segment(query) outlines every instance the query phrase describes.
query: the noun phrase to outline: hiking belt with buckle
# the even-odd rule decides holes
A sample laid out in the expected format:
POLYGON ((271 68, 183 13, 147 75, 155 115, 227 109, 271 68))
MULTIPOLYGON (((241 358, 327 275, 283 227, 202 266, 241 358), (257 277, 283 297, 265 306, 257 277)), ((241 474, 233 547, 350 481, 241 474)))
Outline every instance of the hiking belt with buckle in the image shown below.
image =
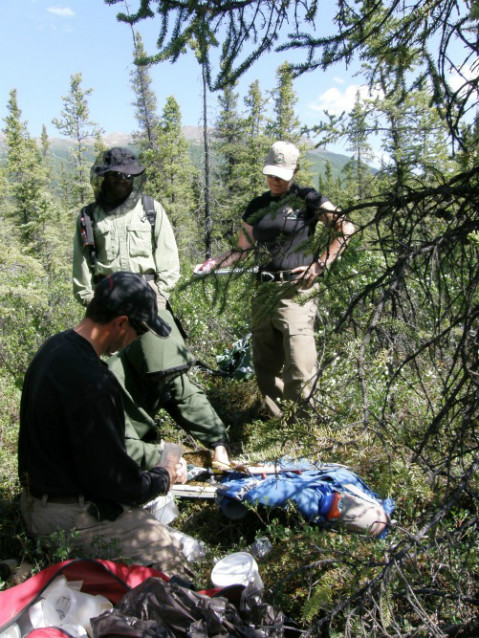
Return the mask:
POLYGON ((301 276, 301 273, 294 273, 291 271, 280 271, 272 272, 266 271, 262 271, 257 273, 256 277, 258 281, 263 282, 288 282, 293 281, 297 279, 301 276))
MULTIPOLYGON (((140 276, 146 281, 154 281, 155 279, 155 275, 153 274, 142 274, 136 273, 140 276)), ((94 285, 98 284, 101 281, 108 275, 96 275, 93 277, 93 281, 94 285)))

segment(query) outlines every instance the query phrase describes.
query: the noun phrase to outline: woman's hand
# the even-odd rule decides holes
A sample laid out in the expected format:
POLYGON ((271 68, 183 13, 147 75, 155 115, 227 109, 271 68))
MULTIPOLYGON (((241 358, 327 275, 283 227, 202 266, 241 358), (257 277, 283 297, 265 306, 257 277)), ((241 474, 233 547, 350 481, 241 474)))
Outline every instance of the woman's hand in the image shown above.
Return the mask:
POLYGON ((304 289, 308 289, 312 287, 317 279, 326 269, 325 264, 321 261, 315 261, 310 266, 306 266, 298 267, 292 270, 292 272, 298 274, 298 278, 294 282, 294 283, 304 289))
POLYGON ((210 258, 202 264, 198 264, 195 266, 193 271, 195 275, 204 275, 209 274, 217 267, 217 262, 214 258, 210 258))

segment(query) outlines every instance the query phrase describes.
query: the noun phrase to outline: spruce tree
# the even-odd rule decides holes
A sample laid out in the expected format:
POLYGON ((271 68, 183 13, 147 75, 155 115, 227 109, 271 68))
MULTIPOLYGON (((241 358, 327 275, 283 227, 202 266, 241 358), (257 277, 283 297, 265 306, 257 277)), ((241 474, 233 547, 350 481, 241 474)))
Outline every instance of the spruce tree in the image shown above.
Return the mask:
POLYGON ((351 176, 352 182, 348 189, 352 196, 360 200, 366 195, 371 194, 367 192, 367 186, 371 181, 371 171, 367 165, 373 157, 372 149, 368 141, 370 129, 367 120, 368 112, 363 106, 359 92, 357 92, 354 106, 349 116, 346 131, 346 137, 348 144, 348 149, 353 153, 353 157, 349 163, 351 171, 351 176))
MULTIPOLYGON (((130 83, 135 95, 135 99, 133 103, 135 110, 135 115, 140 129, 134 135, 134 139, 141 151, 148 150, 157 151, 157 130, 158 126, 157 103, 156 96, 152 88, 152 83, 148 65, 135 64, 131 74, 131 81, 130 83)), ((139 60, 145 57, 146 54, 140 34, 132 29, 134 48, 134 56, 135 60, 139 60)))
POLYGON ((35 243, 41 240, 42 229, 46 213, 45 206, 45 200, 46 172, 41 153, 34 140, 30 138, 26 124, 22 119, 22 113, 17 100, 17 93, 14 88, 10 93, 9 101, 7 106, 8 114, 5 119, 5 127, 3 131, 5 135, 7 148, 7 164, 6 168, 9 184, 10 213, 15 219, 15 224, 23 244, 34 249, 35 243))
POLYGON ((71 177, 73 181, 72 190, 73 201, 70 203, 74 206, 85 204, 92 196, 89 178, 90 161, 88 159, 89 146, 87 142, 103 132, 99 126, 90 119, 90 113, 87 99, 94 89, 82 89, 82 73, 76 73, 70 77, 70 92, 63 98, 63 106, 60 119, 55 117, 52 121, 59 132, 74 141, 74 147, 72 152, 73 166, 71 177))
POLYGON ((48 155, 50 147, 50 144, 47 132, 46 126, 42 124, 41 139, 41 152, 43 160, 47 160, 48 155))
POLYGON ((164 205, 174 229, 180 253, 184 257, 187 250, 191 258, 194 241, 198 234, 198 226, 194 214, 197 204, 194 198, 193 182, 197 179, 196 172, 190 160, 189 145, 183 133, 180 107, 172 95, 166 101, 156 129, 157 150, 154 156, 158 169, 147 183, 147 191, 157 198, 164 205))
MULTIPOLYGON (((49 176, 50 166, 47 158, 48 142, 44 128, 42 138, 42 150, 38 147, 36 141, 31 139, 18 104, 16 90, 12 90, 7 108, 9 113, 5 120, 6 124, 4 130, 7 146, 7 160, 5 171, 8 181, 8 186, 4 210, 8 217, 9 227, 15 232, 18 243, 15 249, 20 248, 22 254, 31 256, 38 272, 43 272, 53 279, 71 260, 71 242, 65 243, 65 238, 72 235, 71 221, 59 207, 54 196, 49 189, 49 176)), ((11 245, 16 245, 15 239, 11 245)))
MULTIPOLYGON (((147 66, 135 63, 130 75, 130 83, 135 95, 133 104, 138 125, 138 130, 132 135, 139 152, 139 158, 145 167, 148 187, 152 195, 159 197, 162 167, 160 163, 159 132, 159 119, 157 111, 157 99, 152 87, 152 80, 147 66)), ((141 35, 132 29, 134 48, 133 52, 135 61, 141 59, 145 54, 141 35)))
POLYGON ((261 171, 269 147, 272 141, 265 131, 267 120, 267 106, 268 98, 263 96, 257 79, 249 86, 248 92, 244 99, 246 110, 244 118, 245 142, 243 149, 242 172, 244 181, 248 183, 250 195, 258 194, 265 189, 265 178, 261 171))
POLYGON ((277 81, 277 85, 271 93, 274 103, 273 110, 273 116, 269 121, 267 128, 267 133, 271 139, 288 141, 294 144, 299 145, 301 137, 300 123, 295 111, 295 106, 298 100, 293 87, 293 79, 290 64, 286 62, 279 67, 276 73, 277 81))
POLYGON ((320 193, 328 197, 331 201, 336 202, 343 201, 345 196, 344 190, 341 185, 341 181, 339 178, 335 179, 333 173, 331 162, 326 159, 324 170, 324 174, 319 173, 318 180, 318 189, 320 193))
POLYGON ((195 226, 194 211, 195 207, 194 200, 193 183, 196 177, 196 172, 190 160, 189 145, 183 134, 180 108, 174 97, 170 96, 166 102, 160 118, 157 112, 157 101, 148 67, 139 62, 146 56, 141 36, 133 31, 134 56, 137 63, 131 73, 131 85, 136 97, 134 102, 136 118, 139 126, 133 137, 139 149, 139 157, 146 169, 146 182, 145 191, 163 204, 173 225, 181 254, 192 247, 192 238, 196 236, 197 230, 195 226))
POLYGON ((45 174, 48 185, 52 190, 55 190, 55 186, 52 181, 53 173, 50 154, 51 143, 47 131, 46 126, 42 124, 42 129, 40 141, 40 148, 43 167, 45 171, 45 174))
POLYGON ((242 169, 245 141, 243 122, 238 111, 238 95, 235 91, 235 87, 231 86, 224 89, 218 99, 221 109, 216 120, 213 138, 213 148, 216 159, 216 179, 215 198, 218 202, 218 229, 221 237, 227 237, 230 241, 236 237, 239 230, 239 221, 241 213, 241 205, 247 185, 243 182, 242 169))

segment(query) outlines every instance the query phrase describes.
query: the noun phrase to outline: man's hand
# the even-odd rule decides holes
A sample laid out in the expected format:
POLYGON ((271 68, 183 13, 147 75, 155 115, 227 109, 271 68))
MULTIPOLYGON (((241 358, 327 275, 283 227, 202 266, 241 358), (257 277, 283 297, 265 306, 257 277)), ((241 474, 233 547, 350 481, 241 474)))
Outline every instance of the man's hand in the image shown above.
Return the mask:
POLYGON ((186 462, 184 458, 180 458, 179 462, 169 462, 166 464, 161 466, 167 471, 170 477, 170 485, 177 483, 185 484, 187 481, 187 466, 186 462))
POLYGON ((224 445, 218 445, 214 448, 214 452, 212 458, 212 463, 213 467, 218 466, 216 467, 230 468, 230 462, 228 454, 227 449, 224 445))
POLYGON ((187 481, 187 464, 184 458, 181 458, 175 466, 175 472, 176 476, 173 482, 176 483, 185 484, 187 481))

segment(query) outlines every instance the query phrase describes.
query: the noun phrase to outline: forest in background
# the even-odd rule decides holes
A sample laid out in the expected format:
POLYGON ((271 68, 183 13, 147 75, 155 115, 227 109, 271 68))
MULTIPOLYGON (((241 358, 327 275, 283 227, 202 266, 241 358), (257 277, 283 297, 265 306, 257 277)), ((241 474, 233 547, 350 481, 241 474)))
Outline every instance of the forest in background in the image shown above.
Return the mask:
MULTIPOLYGON (((196 377, 231 430, 233 455, 252 460, 274 459, 285 454, 347 464, 383 497, 393 497, 397 506, 388 536, 382 541, 307 524, 294 512, 252 511, 247 522, 233 525, 212 508, 192 503, 183 507, 179 523, 184 531, 207 541, 216 556, 251 543, 256 533, 270 537, 274 548, 260 566, 268 597, 313 636, 476 636, 479 630, 478 419, 479 212, 478 161, 478 3, 449 0, 337 2, 337 36, 321 39, 306 31, 318 18, 321 3, 306 0, 272 3, 262 0, 239 2, 142 2, 137 13, 121 14, 133 34, 133 57, 139 62, 131 76, 138 127, 133 141, 148 171, 147 190, 164 205, 175 229, 184 273, 173 297, 174 307, 189 331, 189 345, 197 357, 215 367, 215 356, 248 331, 251 284, 248 274, 192 280, 192 265, 227 248, 235 239, 244 205, 265 187, 260 169, 271 140, 288 139, 306 151, 304 128, 295 113, 294 77, 346 56, 359 56, 372 89, 369 100, 358 97, 353 111, 339 118, 327 117, 307 134, 319 144, 345 139, 352 157, 339 174, 326 164, 321 174, 303 159, 298 181, 316 186, 346 212, 358 230, 343 258, 321 279, 317 332, 319 371, 315 389, 317 407, 307 418, 293 419, 295 407, 290 405, 283 420, 265 421, 260 411, 254 380, 237 382, 194 371, 196 377), (181 107, 172 96, 159 108, 148 72, 149 65, 180 55, 184 46, 194 46, 203 73, 205 91, 218 90, 221 107, 215 122, 207 122, 200 152, 192 155, 181 125, 181 107), (240 105, 234 79, 264 51, 275 46, 305 48, 305 64, 277 68, 275 85, 267 97, 255 81, 240 105), (159 20, 158 55, 148 58, 139 35, 143 18, 159 20), (368 169, 372 139, 379 141, 385 161, 376 173, 368 169), (221 65, 216 75, 213 53, 217 34, 222 33, 221 65), (247 60, 239 59, 240 43, 247 36, 250 44, 247 60), (462 58, 450 53, 452 40, 461 43, 462 58), (452 88, 448 74, 454 68, 461 86, 452 88)), ((37 547, 26 537, 19 519, 16 456, 19 400, 24 371, 43 339, 74 324, 83 315, 71 292, 72 237, 77 210, 91 199, 88 146, 103 149, 102 133, 87 108, 91 89, 83 87, 81 73, 74 73, 55 128, 73 142, 70 160, 52 168, 46 128, 40 141, 31 139, 13 88, 2 127, 7 151, 0 165, 1 202, 0 311, 0 498, 3 515, 0 530, 0 558, 26 559, 38 568, 70 555, 66 538, 61 556, 47 546, 37 547)), ((163 415, 158 416, 163 432, 188 444, 163 415)), ((312 250, 328 240, 324 233, 317 233, 312 250)), ((200 584, 208 576, 198 565, 200 584)))

